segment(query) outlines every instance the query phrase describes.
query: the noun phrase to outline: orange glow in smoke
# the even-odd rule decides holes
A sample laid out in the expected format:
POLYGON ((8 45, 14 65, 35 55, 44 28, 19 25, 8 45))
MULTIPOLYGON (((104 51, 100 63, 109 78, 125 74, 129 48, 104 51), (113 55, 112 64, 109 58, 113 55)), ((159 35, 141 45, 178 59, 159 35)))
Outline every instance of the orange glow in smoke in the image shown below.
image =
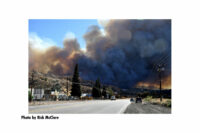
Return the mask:
MULTIPOLYGON (((136 86, 134 87, 139 88, 152 89, 156 89, 160 88, 160 86, 159 81, 158 81, 154 83, 146 82, 138 82, 136 86)), ((162 89, 171 89, 171 75, 167 77, 162 79, 162 89)))

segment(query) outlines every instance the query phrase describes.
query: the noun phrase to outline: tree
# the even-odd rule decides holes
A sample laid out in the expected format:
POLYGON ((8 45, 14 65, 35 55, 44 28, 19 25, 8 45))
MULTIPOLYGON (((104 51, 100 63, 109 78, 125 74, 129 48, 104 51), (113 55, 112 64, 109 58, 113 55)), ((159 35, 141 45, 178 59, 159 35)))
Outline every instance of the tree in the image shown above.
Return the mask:
POLYGON ((114 93, 111 87, 108 87, 107 91, 109 95, 109 97, 114 95, 114 93))
POLYGON ((72 81, 72 90, 71 95, 74 96, 80 97, 81 95, 80 81, 79 76, 78 64, 76 64, 75 67, 72 81))
POLYGON ((30 98, 29 100, 31 103, 32 99, 32 89, 36 86, 37 80, 35 78, 35 73, 36 73, 33 69, 32 71, 29 78, 29 86, 31 89, 31 90, 29 94, 30 95, 29 98, 30 98))
POLYGON ((105 99, 107 96, 107 94, 105 86, 103 86, 102 97, 103 95, 105 99))
POLYGON ((93 87, 92 94, 93 97, 98 98, 96 97, 101 97, 101 91, 100 90, 101 86, 99 78, 98 78, 95 83, 95 86, 93 87))
POLYGON ((29 102, 31 102, 33 98, 33 97, 30 91, 28 91, 28 96, 29 102))
POLYGON ((61 91, 60 90, 62 86, 61 87, 60 83, 58 83, 58 81, 54 84, 53 85, 52 89, 57 91, 61 91))

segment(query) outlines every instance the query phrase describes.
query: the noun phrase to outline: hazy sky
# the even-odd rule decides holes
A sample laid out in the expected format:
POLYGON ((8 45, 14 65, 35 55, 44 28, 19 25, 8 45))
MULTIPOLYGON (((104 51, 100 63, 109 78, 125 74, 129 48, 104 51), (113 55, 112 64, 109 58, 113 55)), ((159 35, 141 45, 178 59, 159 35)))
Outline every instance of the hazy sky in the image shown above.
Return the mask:
POLYGON ((56 45, 60 47, 63 47, 63 42, 64 38, 77 38, 80 45, 81 49, 85 49, 86 43, 85 45, 85 41, 83 37, 84 34, 87 30, 89 26, 93 25, 97 25, 101 28, 103 28, 98 22, 98 20, 94 19, 81 19, 83 20, 77 19, 30 19, 29 22, 29 40, 31 39, 35 41, 36 39, 38 43, 39 41, 38 47, 47 47, 52 45, 56 45))

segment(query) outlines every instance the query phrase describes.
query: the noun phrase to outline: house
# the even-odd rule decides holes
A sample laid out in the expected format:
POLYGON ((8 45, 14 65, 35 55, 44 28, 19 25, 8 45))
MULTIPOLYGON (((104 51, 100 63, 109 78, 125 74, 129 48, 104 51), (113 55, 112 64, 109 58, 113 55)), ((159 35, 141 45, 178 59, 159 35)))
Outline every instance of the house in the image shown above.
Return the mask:
MULTIPOLYGON (((38 88, 33 88, 32 91, 33 100, 42 100, 43 97, 44 99, 44 89, 38 88)), ((28 90, 31 91, 31 89, 28 90)))
MULTIPOLYGON (((54 100, 58 99, 59 95, 63 95, 66 94, 62 91, 58 92, 60 91, 48 89, 37 88, 33 88, 32 91, 33 100, 48 100, 46 101, 50 100, 54 100)), ((29 90, 30 91, 31 91, 30 87, 29 90)))

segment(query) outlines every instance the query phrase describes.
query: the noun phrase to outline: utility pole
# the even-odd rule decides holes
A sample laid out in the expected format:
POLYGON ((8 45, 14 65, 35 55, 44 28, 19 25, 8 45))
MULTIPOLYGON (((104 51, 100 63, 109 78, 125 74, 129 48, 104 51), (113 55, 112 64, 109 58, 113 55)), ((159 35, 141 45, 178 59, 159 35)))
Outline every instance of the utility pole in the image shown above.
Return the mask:
POLYGON ((162 81, 161 72, 165 70, 164 69, 163 65, 159 64, 158 67, 157 71, 159 72, 159 76, 160 88, 160 102, 162 102, 162 89, 161 91, 162 87, 162 81))
POLYGON ((69 92, 68 83, 68 75, 67 78, 67 88, 66 86, 67 90, 67 97, 69 92))

